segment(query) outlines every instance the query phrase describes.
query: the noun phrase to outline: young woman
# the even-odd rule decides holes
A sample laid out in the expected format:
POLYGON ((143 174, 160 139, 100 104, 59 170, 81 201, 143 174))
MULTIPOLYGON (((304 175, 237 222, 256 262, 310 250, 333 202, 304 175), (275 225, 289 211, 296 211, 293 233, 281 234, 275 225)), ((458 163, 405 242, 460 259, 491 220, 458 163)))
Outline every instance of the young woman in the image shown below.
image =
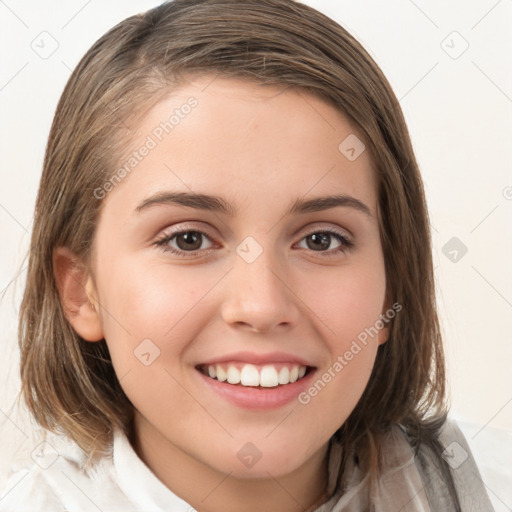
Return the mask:
POLYGON ((468 447, 458 427, 447 418, 443 351, 436 310, 428 217, 422 182, 400 106, 385 77, 361 45, 338 24, 308 6, 289 0, 175 0, 123 21, 98 40, 79 63, 62 94, 50 134, 36 207, 27 283, 20 316, 22 395, 39 425, 72 441, 69 447, 44 443, 34 464, 15 473, 3 489, 0 510, 289 511, 404 511, 493 510, 468 447))

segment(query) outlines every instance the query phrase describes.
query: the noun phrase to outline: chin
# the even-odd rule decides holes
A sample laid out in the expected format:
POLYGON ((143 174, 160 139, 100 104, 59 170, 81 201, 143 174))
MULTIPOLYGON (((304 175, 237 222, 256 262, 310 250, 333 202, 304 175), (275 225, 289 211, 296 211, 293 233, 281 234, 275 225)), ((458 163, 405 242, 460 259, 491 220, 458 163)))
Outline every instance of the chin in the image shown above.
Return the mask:
POLYGON ((230 474, 232 478, 247 479, 268 479, 270 475, 277 478, 290 474, 302 466, 313 455, 302 450, 308 443, 278 444, 261 441, 253 443, 249 441, 245 443, 236 442, 236 448, 230 458, 226 455, 232 450, 224 449, 215 460, 214 469, 226 474, 230 474))

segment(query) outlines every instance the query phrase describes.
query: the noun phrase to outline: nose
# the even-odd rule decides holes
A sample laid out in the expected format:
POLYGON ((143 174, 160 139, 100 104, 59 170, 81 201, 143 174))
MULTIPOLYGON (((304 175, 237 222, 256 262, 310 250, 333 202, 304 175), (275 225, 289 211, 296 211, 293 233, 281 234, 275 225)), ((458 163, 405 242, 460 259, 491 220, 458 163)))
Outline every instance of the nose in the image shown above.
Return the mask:
POLYGON ((282 265, 278 265, 276 257, 271 255, 271 251, 265 251, 253 262, 249 263, 239 256, 235 255, 234 265, 227 277, 229 281, 225 289, 225 298, 221 309, 223 318, 228 325, 256 332, 267 333, 275 329, 289 329, 295 325, 300 317, 299 299, 293 292, 294 286, 282 265))

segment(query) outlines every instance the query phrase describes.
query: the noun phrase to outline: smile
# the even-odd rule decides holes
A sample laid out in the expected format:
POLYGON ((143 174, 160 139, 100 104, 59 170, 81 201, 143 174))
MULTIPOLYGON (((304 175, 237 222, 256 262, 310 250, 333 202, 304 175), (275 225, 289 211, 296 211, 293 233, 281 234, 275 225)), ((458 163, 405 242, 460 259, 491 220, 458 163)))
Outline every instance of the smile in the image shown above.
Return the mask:
POLYGON ((303 365, 279 363, 261 365, 237 363, 231 363, 227 364, 217 364, 199 365, 198 370, 205 375, 220 382, 224 382, 230 384, 251 387, 263 387, 268 388, 287 385, 295 382, 303 378, 308 371, 308 367, 303 365))
POLYGON ((280 408, 297 400, 298 395, 308 387, 317 373, 318 367, 311 364, 311 359, 294 354, 278 351, 263 353, 259 353, 247 351, 237 351, 206 359, 195 366, 196 373, 204 386, 205 396, 220 397, 223 401, 244 409, 258 411, 280 408))

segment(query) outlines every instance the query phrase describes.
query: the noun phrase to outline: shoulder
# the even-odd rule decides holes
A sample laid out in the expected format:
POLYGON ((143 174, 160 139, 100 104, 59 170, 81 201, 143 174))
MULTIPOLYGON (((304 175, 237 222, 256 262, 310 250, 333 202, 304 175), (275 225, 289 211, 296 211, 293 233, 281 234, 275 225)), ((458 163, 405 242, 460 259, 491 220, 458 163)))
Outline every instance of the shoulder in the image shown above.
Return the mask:
POLYGON ((102 461, 93 469, 85 469, 82 458, 76 456, 77 451, 72 449, 66 452, 61 452, 54 449, 51 444, 44 442, 40 453, 32 454, 32 459, 24 465, 13 470, 0 487, 0 512, 42 511, 82 512, 99 509, 111 511, 129 511, 133 510, 116 485, 111 463, 108 459, 102 461))
POLYGON ((53 489, 47 485, 40 472, 35 468, 29 466, 11 473, 11 474, 2 484, 0 488, 0 512, 12 512, 22 510, 58 510, 59 501, 53 489))
POLYGON ((448 417, 440 429, 436 440, 437 448, 426 443, 419 444, 416 460, 416 464, 420 473, 429 502, 434 510, 452 510, 447 481, 451 478, 459 500, 462 512, 470 511, 493 512, 493 508, 490 502, 485 486, 466 438, 455 420, 448 417))
POLYGON ((94 466, 87 466, 85 454, 73 442, 56 449, 49 443, 42 443, 43 447, 40 454, 32 454, 31 463, 14 471, 0 491, 0 512, 49 512, 89 512, 94 509, 104 512, 162 512, 170 509, 176 512, 189 512, 192 508, 163 484, 151 471, 137 455, 123 430, 114 429, 110 455, 104 457, 94 466))

